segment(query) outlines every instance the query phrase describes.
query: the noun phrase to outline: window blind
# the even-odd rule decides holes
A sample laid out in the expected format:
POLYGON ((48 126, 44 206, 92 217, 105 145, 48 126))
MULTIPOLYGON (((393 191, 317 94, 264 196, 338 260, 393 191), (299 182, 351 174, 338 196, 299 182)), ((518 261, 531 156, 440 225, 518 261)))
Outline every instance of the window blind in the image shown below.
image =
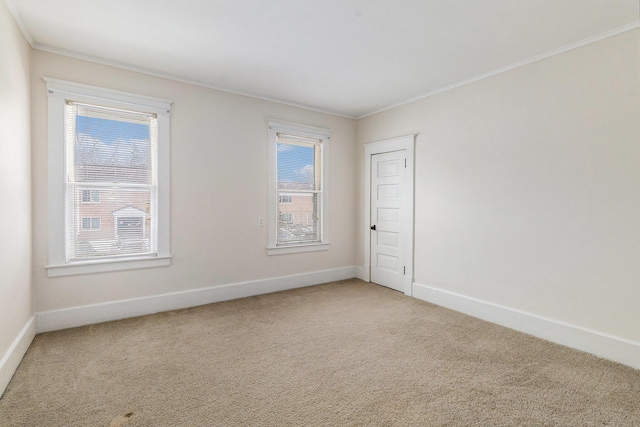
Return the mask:
POLYGON ((281 133, 277 133, 276 137, 277 149, 277 170, 278 230, 277 246, 283 246, 296 244, 321 242, 321 228, 322 174, 321 160, 322 156, 322 140, 281 133))
POLYGON ((65 113, 67 220, 67 261, 137 255, 153 255, 157 253, 156 180, 157 156, 157 117, 153 114, 111 108, 67 101, 65 113))

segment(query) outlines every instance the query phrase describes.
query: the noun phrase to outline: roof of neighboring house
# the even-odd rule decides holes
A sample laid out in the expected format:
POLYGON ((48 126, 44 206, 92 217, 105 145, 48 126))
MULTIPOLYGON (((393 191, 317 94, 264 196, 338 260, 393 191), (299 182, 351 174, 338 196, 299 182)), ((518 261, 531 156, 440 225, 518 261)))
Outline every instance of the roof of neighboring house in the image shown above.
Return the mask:
POLYGON ((131 217, 146 216, 146 212, 142 210, 136 208, 129 205, 130 206, 113 211, 113 215, 117 217, 131 217))

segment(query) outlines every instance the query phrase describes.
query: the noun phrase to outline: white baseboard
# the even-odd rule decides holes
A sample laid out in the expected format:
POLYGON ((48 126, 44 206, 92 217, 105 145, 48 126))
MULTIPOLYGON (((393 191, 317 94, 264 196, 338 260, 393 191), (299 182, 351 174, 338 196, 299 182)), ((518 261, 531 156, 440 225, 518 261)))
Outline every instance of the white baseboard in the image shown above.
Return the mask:
POLYGON ((314 272, 211 287, 125 300, 115 301, 37 313, 37 332, 39 333, 122 319, 161 312, 192 307, 212 303, 270 293, 348 279, 356 277, 356 267, 345 267, 314 272))
POLYGON ((369 282, 370 278, 369 279, 369 274, 367 274, 367 269, 364 267, 356 266, 355 269, 356 273, 355 277, 359 279, 364 281, 369 282))
POLYGON ((0 360, 0 397, 1 397, 32 342, 36 335, 36 316, 32 316, 27 322, 12 344, 0 360))
POLYGON ((423 284, 413 283, 413 296, 422 300, 460 312, 559 344, 579 350, 638 369, 640 369, 640 343, 609 335, 573 325, 549 319, 529 313, 454 293, 423 284))

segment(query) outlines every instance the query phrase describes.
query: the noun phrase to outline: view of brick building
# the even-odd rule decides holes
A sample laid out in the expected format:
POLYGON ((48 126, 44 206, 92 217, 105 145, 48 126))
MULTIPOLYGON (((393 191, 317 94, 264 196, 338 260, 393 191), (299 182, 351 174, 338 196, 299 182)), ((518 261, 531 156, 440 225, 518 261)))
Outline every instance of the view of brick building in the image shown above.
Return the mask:
POLYGON ((280 192, 278 203, 278 230, 281 240, 315 240, 317 237, 318 224, 317 205, 317 194, 313 193, 284 193, 280 192))
POLYGON ((77 198, 73 202, 77 207, 77 215, 74 226, 76 243, 76 251, 78 256, 90 256, 109 255, 116 252, 140 252, 149 248, 150 225, 150 193, 148 189, 138 190, 128 190, 94 189, 78 188, 75 193, 77 198))

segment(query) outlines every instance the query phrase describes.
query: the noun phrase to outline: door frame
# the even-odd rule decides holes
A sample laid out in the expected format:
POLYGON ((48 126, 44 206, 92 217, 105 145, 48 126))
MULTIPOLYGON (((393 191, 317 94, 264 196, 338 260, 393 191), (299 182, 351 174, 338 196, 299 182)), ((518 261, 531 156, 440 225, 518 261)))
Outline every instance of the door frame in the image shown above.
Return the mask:
POLYGON ((405 198, 402 208, 407 215, 407 220, 403 223, 402 233, 407 236, 402 247, 405 257, 406 269, 403 280, 404 290, 405 295, 412 296, 414 249, 414 201, 415 197, 414 188, 414 167, 415 135, 407 135, 405 136, 368 143, 364 145, 365 180, 364 215, 364 279, 370 283, 371 271, 371 162, 373 155, 396 151, 405 150, 406 158, 406 181, 404 191, 410 196, 405 198))

